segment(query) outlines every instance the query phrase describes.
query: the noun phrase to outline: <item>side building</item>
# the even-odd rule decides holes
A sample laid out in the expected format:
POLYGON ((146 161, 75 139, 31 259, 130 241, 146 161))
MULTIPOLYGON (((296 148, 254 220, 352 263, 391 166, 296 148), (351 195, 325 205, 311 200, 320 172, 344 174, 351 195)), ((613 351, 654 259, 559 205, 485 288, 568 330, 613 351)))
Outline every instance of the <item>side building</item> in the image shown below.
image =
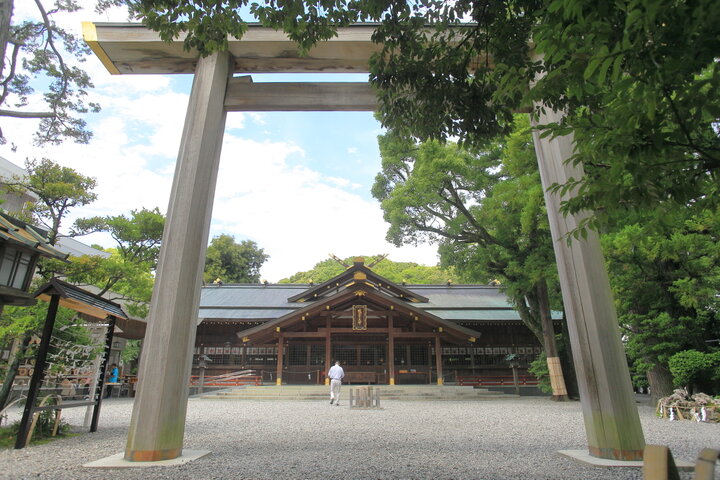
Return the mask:
MULTIPOLYGON (((205 355, 209 360, 206 375, 216 375, 244 369, 255 369, 264 382, 294 384, 324 384, 324 374, 335 360, 341 360, 349 383, 404 384, 408 383, 439 384, 455 382, 459 376, 504 376, 513 375, 507 356, 514 353, 522 375, 541 350, 539 342, 496 286, 470 285, 407 285, 394 283, 378 275, 359 260, 335 278, 318 285, 282 284, 209 285, 202 288, 193 369, 197 375, 200 356, 205 355)), ((559 330, 561 315, 554 312, 556 325, 559 330)))

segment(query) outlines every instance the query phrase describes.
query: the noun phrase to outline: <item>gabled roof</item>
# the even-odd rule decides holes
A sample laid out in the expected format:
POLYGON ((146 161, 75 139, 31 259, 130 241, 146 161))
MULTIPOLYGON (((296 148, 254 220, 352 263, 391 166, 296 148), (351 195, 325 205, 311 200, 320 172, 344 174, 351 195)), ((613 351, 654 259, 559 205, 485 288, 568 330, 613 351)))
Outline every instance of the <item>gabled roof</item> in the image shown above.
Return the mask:
POLYGON ((8 215, 4 212, 0 212, 0 239, 5 241, 18 247, 27 249, 37 253, 42 256, 64 260, 67 259, 68 255, 60 251, 48 243, 47 238, 40 233, 39 229, 8 215))
POLYGON ((474 342, 479 335, 477 331, 462 327, 449 320, 444 319, 377 289, 371 288, 364 284, 356 283, 332 295, 323 297, 320 301, 310 303, 297 310, 287 313, 283 316, 246 330, 239 333, 242 337, 243 342, 253 342, 273 337, 277 331, 302 321, 306 318, 345 305, 357 298, 362 298, 363 303, 372 303, 377 306, 384 307, 389 311, 395 311, 408 315, 416 320, 438 329, 461 342, 474 342))
POLYGON ((368 286, 405 300, 418 303, 426 303, 428 299, 412 291, 385 278, 380 276, 364 265, 363 260, 356 260, 353 265, 349 267, 343 272, 329 280, 302 293, 291 297, 286 300, 289 302, 304 302, 316 300, 319 298, 335 293, 340 289, 355 284, 365 284, 368 286))
POLYGON ((47 283, 40 287, 34 296, 45 301, 49 301, 51 296, 56 295, 60 296, 60 305, 91 316, 95 318, 104 319, 109 316, 113 316, 119 319, 128 319, 128 317, 119 305, 104 298, 86 291, 76 286, 60 280, 54 277, 47 283))

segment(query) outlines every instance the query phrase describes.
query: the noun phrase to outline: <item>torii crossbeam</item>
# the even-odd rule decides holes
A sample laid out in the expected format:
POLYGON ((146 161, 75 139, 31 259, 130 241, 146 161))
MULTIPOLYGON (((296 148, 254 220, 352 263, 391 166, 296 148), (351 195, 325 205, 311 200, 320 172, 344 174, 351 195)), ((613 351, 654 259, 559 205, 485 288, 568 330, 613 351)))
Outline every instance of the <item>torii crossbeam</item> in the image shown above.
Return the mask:
MULTIPOLYGON (((298 110, 375 110, 375 95, 368 84, 254 84, 246 77, 231 77, 235 73, 368 72, 368 60, 380 47, 370 41, 373 25, 356 25, 339 29, 337 37, 319 44, 301 58, 295 45, 282 33, 252 24, 241 41, 231 40, 227 51, 200 58, 196 52, 184 52, 181 42, 163 43, 156 33, 136 24, 84 24, 85 40, 112 74, 195 74, 173 184, 139 376, 139 384, 125 454, 129 461, 157 461, 179 457, 182 452, 189 377, 196 329, 201 281, 225 120, 227 111, 298 110)), ((534 139, 546 200, 578 377, 589 451, 595 457, 622 460, 642 459, 644 439, 634 400, 609 283, 596 233, 589 232, 587 238, 566 242, 566 235, 579 225, 580 216, 563 216, 559 211, 561 198, 546 192, 549 186, 582 174, 581 168, 565 164, 574 149, 572 137, 542 138, 536 133, 534 139)), ((551 111, 541 123, 560 117, 551 111)))

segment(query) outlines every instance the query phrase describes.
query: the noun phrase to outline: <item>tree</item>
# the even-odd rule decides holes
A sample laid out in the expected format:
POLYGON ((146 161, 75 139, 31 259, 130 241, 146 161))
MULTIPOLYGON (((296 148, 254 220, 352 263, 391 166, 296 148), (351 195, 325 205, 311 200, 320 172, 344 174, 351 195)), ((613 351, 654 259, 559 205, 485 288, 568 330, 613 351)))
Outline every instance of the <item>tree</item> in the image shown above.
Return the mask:
POLYGON ((693 211, 689 209, 678 209, 673 212, 663 212, 659 219, 650 213, 628 219, 614 231, 606 233, 601 239, 616 302, 620 326, 626 340, 626 350, 637 371, 647 374, 653 399, 672 394, 673 384, 668 360, 676 353, 686 350, 708 351, 709 345, 706 341, 720 338, 720 241, 720 210, 693 211))
MULTIPOLYGON (((386 258, 372 267, 373 272, 396 283, 421 284, 443 284, 449 281, 458 283, 459 277, 452 270, 444 269, 437 266, 425 266, 410 262, 395 262, 386 258)), ((288 278, 282 279, 279 283, 307 283, 312 282, 320 284, 342 273, 346 268, 334 259, 328 259, 317 263, 310 271, 296 273, 288 278)), ((343 260, 346 264, 351 265, 356 255, 343 260)), ((360 256, 366 258, 377 258, 377 256, 360 256)))
POLYGON ((232 236, 224 234, 212 238, 207 250, 204 277, 205 281, 211 282, 218 279, 226 283, 258 283, 260 279, 260 269, 262 265, 269 257, 254 241, 244 240, 238 244, 232 236))
MULTIPOLYGON (((549 364, 557 359, 558 355, 551 315, 551 291, 557 289, 554 257, 540 181, 527 119, 523 117, 517 120, 516 131, 508 137, 497 141, 484 150, 474 152, 453 144, 443 145, 436 141, 415 144, 403 139, 392 130, 379 138, 383 171, 377 176, 372 193, 381 203, 385 219, 389 223, 388 240, 397 245, 422 241, 438 243, 442 264, 454 267, 473 281, 487 282, 499 279, 523 321, 536 335, 545 349, 549 364)), ((558 385, 554 395, 558 398, 563 397, 565 388, 558 385)))
MULTIPOLYGON (((87 73, 72 63, 81 61, 91 52, 85 43, 53 21, 53 15, 62 12, 75 12, 81 8, 76 0, 56 1, 51 9, 46 8, 44 0, 33 0, 38 12, 36 18, 16 23, 12 21, 14 0, 2 0, 0 4, 0 117, 17 119, 22 118, 40 119, 39 127, 35 135, 35 144, 57 144, 70 137, 79 143, 87 143, 91 137, 91 132, 87 130, 85 121, 79 115, 90 111, 97 112, 101 109, 96 103, 86 101, 88 90, 93 86, 87 73), (33 111, 34 106, 31 97, 37 84, 47 85, 42 97, 46 108, 42 111, 33 111)), ((0 144, 7 141, 0 128, 0 144)))
POLYGON ((185 34, 184 47, 197 49, 203 55, 227 48, 227 36, 240 38, 247 29, 241 7, 249 6, 250 15, 269 27, 283 30, 305 50, 319 41, 334 37, 338 27, 357 22, 378 22, 372 39, 383 48, 371 61, 371 81, 379 94, 381 121, 400 135, 422 140, 458 138, 460 143, 478 145, 512 128, 512 112, 549 107, 566 113, 562 124, 548 125, 552 134, 575 133, 576 161, 585 163, 587 175, 559 188, 577 188, 576 198, 565 203, 565 212, 593 209, 602 215, 613 210, 692 201, 717 206, 720 164, 720 140, 716 126, 720 118, 720 64, 717 59, 717 28, 720 16, 715 0, 635 2, 600 2, 585 0, 522 0, 510 2, 421 0, 416 2, 361 0, 331 2, 224 0, 193 2, 158 0, 105 0, 106 4, 129 4, 132 14, 169 41, 185 34))
POLYGON ((49 159, 44 158, 39 161, 28 159, 25 164, 27 175, 23 177, 15 177, 5 181, 5 189, 11 193, 20 193, 31 192, 38 198, 37 202, 26 205, 25 212, 18 212, 28 217, 31 223, 39 224, 47 230, 48 240, 51 245, 55 245, 64 219, 71 209, 89 204, 98 197, 92 190, 97 186, 94 178, 82 175, 70 168, 61 166, 49 159))

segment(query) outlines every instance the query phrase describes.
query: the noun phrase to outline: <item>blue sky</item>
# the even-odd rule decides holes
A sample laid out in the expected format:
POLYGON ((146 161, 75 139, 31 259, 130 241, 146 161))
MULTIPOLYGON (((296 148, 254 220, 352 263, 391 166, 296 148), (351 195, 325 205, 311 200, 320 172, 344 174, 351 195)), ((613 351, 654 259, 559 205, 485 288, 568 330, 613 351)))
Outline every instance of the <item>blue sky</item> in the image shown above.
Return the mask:
MULTIPOLYGON (((383 129, 370 112, 271 112, 267 113, 229 113, 227 123, 210 235, 231 234, 238 240, 252 239, 271 256, 261 272, 264 279, 275 281, 311 267, 332 253, 341 257, 363 254, 389 253, 392 260, 432 264, 437 262, 434 245, 395 247, 384 241, 387 228, 377 201, 372 198, 370 189, 381 164, 376 139, 383 129)), ((3 133, 19 147, 14 153, 8 145, 0 146, 0 155, 21 166, 26 157, 46 157, 98 179, 98 201, 70 213, 66 228, 78 217, 126 214, 132 209, 157 207, 166 211, 184 116, 192 80, 191 76, 110 75, 95 57, 90 57, 83 66, 90 74, 96 87, 90 96, 104 107, 101 113, 86 117, 95 137, 88 145, 67 144, 36 149, 30 140, 37 123, 29 120, 3 121, 3 133)), ((253 81, 361 81, 365 76, 339 74, 311 75, 266 75, 253 75, 253 81)), ((124 21, 124 17, 110 14, 100 17, 90 9, 58 19, 79 34, 81 21, 124 21)), ((113 243, 109 237, 97 234, 79 240, 109 247, 113 243)), ((31 11, 31 2, 16 2, 15 19, 31 11)))

